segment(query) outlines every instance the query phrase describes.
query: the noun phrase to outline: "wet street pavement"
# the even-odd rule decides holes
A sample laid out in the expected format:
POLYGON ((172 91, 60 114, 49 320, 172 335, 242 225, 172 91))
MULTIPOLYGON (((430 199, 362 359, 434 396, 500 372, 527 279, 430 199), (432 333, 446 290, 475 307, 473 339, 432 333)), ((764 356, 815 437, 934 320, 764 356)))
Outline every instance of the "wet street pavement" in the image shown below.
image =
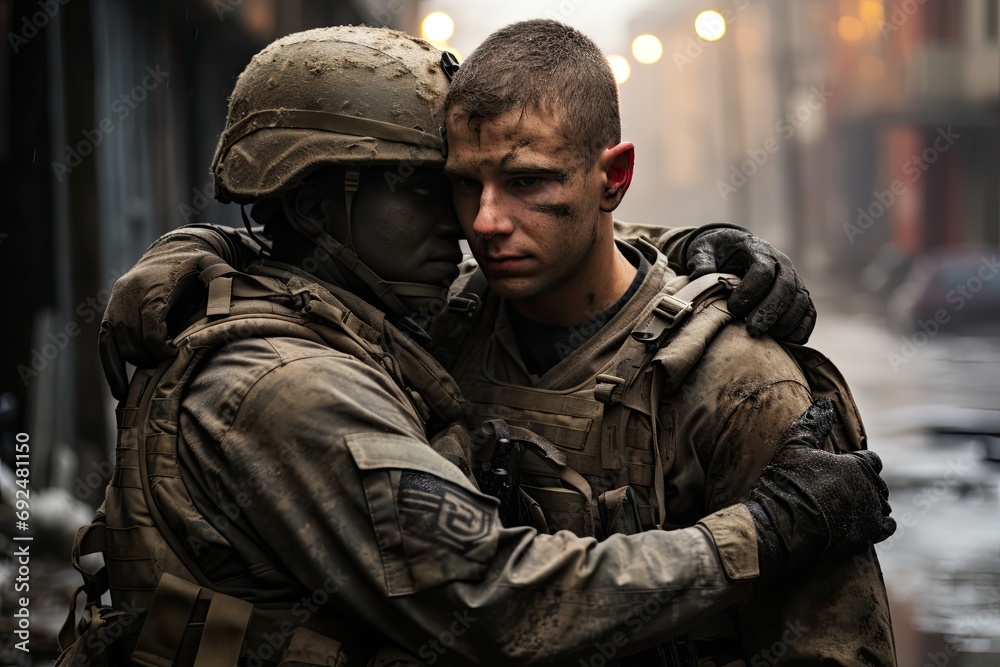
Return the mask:
POLYGON ((964 337, 949 335, 948 331, 908 333, 889 331, 882 318, 821 296, 817 300, 821 316, 810 343, 837 363, 852 388, 868 431, 870 448, 882 455, 898 530, 895 535, 877 548, 891 597, 900 667, 999 665, 1000 656, 1000 462, 985 459, 987 450, 1000 459, 1000 331, 990 336, 964 337))

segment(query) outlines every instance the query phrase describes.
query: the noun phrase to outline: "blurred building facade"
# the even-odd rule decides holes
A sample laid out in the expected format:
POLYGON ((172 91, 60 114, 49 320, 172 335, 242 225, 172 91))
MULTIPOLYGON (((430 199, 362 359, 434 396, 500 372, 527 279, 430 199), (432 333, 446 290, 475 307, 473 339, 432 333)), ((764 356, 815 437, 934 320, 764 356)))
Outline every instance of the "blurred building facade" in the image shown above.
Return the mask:
POLYGON ((623 216, 674 225, 725 219, 740 223, 787 249, 812 278, 829 274, 854 287, 864 268, 883 256, 910 258, 933 248, 958 243, 997 245, 1000 235, 1000 51, 997 0, 723 0, 711 6, 726 19, 726 33, 716 42, 697 36, 694 18, 708 3, 663 3, 632 22, 632 34, 652 33, 663 41, 664 57, 653 66, 635 65, 630 80, 621 87, 625 136, 637 142, 637 183, 623 207, 623 216))

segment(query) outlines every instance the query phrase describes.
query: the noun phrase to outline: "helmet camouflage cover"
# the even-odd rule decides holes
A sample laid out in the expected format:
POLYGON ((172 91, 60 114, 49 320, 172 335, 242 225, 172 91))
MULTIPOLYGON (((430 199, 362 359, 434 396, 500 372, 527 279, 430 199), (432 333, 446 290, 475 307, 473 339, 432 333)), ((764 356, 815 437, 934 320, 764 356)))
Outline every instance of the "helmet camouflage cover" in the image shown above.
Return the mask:
POLYGON ((337 26, 299 32, 276 40, 255 56, 238 79, 230 99, 225 130, 220 137, 211 168, 216 183, 216 198, 223 202, 249 203, 283 194, 311 172, 324 165, 381 165, 407 162, 416 166, 440 166, 444 165, 443 104, 449 82, 441 63, 442 53, 425 41, 387 28, 337 26))

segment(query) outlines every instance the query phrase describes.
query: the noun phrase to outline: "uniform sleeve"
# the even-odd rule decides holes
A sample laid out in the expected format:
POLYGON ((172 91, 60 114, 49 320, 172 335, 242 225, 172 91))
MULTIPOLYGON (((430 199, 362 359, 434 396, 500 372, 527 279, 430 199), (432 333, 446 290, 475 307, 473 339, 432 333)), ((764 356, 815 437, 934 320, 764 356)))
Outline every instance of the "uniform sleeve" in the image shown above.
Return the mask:
MULTIPOLYGON (((699 408, 688 412, 693 416, 678 425, 678 433, 693 433, 692 439, 684 444, 697 459, 705 478, 704 512, 714 512, 746 497, 779 444, 786 429, 813 401, 806 381, 797 364, 780 346, 767 338, 751 339, 742 325, 731 325, 720 333, 689 381, 684 395, 704 397, 699 408)), ((788 664, 895 665, 895 657, 886 593, 874 551, 870 548, 864 552, 840 559, 828 559, 792 586, 781 584, 756 590, 753 597, 744 604, 738 621, 743 639, 745 656, 764 656, 777 642, 788 664)))
POLYGON ((641 236, 645 237, 665 255, 667 256, 670 268, 679 275, 685 275, 689 273, 681 255, 682 246, 685 240, 698 227, 677 227, 677 228, 621 222, 616 220, 614 224, 615 238, 625 241, 631 241, 641 236))
POLYGON ((747 595, 750 584, 727 577, 712 536, 717 531, 730 554, 756 548, 753 523, 747 513, 729 512, 683 530, 614 537, 602 543, 570 534, 540 535, 530 528, 504 529, 499 522, 495 500, 479 493, 462 472, 431 449, 399 390, 379 374, 352 358, 319 357, 293 360, 262 376, 249 390, 220 445, 220 484, 232 492, 251 493, 253 530, 270 543, 307 590, 321 588, 331 572, 338 573, 335 604, 431 664, 533 664, 545 661, 588 658, 604 648, 622 656, 679 633, 747 595), (748 536, 741 548, 731 537, 741 529, 748 536), (267 477, 247 486, 246 479, 267 477))
POLYGON ((240 252, 251 254, 250 247, 257 245, 247 238, 244 231, 209 225, 193 225, 169 232, 150 245, 132 268, 115 282, 103 319, 113 327, 117 338, 116 343, 126 362, 144 367, 155 367, 162 360, 171 358, 176 354, 168 324, 168 317, 182 321, 195 314, 205 297, 198 292, 204 289, 196 279, 206 262, 222 260, 234 265, 240 265, 240 252))

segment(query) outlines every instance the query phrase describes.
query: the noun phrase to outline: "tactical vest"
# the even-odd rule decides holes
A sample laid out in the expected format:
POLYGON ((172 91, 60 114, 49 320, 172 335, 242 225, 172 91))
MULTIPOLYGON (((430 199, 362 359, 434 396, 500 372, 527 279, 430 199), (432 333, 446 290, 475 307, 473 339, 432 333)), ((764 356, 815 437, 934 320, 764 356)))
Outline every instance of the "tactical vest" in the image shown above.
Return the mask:
MULTIPOLYGON (((275 336, 300 338, 346 352, 388 375, 401 387, 428 387, 422 397, 410 391, 414 411, 426 420, 430 415, 449 421, 458 417, 457 389, 440 391, 441 375, 429 355, 405 337, 393 335, 381 312, 364 304, 346 305, 326 290, 299 277, 271 271, 284 279, 240 273, 221 261, 201 272, 201 280, 208 288, 206 316, 174 339, 177 354, 154 370, 137 369, 117 410, 118 432, 115 469, 103 504, 92 523, 79 531, 73 550, 73 565, 84 575, 87 607, 75 633, 73 608, 60 635, 60 665, 83 663, 210 667, 244 664, 254 667, 277 664, 346 665, 348 656, 371 656, 373 639, 347 616, 325 604, 305 621, 291 610, 306 592, 289 576, 286 590, 276 589, 273 571, 265 585, 252 571, 226 581, 226 590, 261 591, 266 585, 267 604, 256 604, 219 592, 200 565, 223 562, 234 550, 220 535, 200 549, 196 563, 179 533, 180 518, 201 516, 181 477, 178 461, 178 423, 181 401, 201 360, 211 351, 239 338, 275 336), (106 567, 92 574, 80 565, 81 555, 103 553, 106 567), (101 606, 101 595, 110 589, 111 607, 101 606)), ((113 329, 102 327, 102 356, 114 386, 122 387, 123 362, 116 355, 113 329)))
MULTIPOLYGON (((553 532, 565 528, 579 535, 603 538, 617 532, 629 532, 627 519, 636 511, 642 531, 662 526, 667 519, 664 494, 664 461, 674 453, 673 431, 655 418, 663 401, 680 388, 717 333, 734 319, 724 302, 740 279, 729 275, 711 273, 676 289, 676 283, 666 286, 645 306, 619 350, 590 379, 563 391, 504 383, 492 375, 484 362, 494 341, 491 336, 463 357, 455 371, 467 396, 466 421, 471 431, 487 420, 503 419, 510 425, 532 431, 554 443, 565 461, 540 456, 530 447, 520 459, 522 502, 533 510, 524 514, 537 529, 553 532), (584 482, 572 480, 572 472, 584 482)), ((828 359, 808 347, 784 344, 784 348, 798 362, 816 399, 824 395, 834 401, 840 421, 833 434, 835 447, 845 452, 865 448, 865 435, 856 405, 842 376, 828 359)), ((665 275, 666 260, 649 245, 645 251, 654 264, 647 279, 665 275)), ((476 449, 477 464, 488 463, 494 451, 491 440, 476 449)), ((460 292, 462 313, 471 296, 460 292)))
MULTIPOLYGON (((433 333, 436 343, 434 356, 445 359, 466 393, 466 423, 471 431, 485 421, 484 434, 496 431, 496 420, 505 420, 512 441, 522 441, 516 465, 521 507, 515 519, 544 531, 570 530, 576 534, 603 539, 615 533, 629 534, 660 527, 667 521, 663 480, 676 452, 675 432, 661 411, 699 363, 715 336, 734 319, 725 302, 739 278, 714 273, 687 283, 669 280, 666 259, 641 238, 634 243, 653 264, 645 281, 660 281, 657 294, 641 288, 635 299, 648 300, 638 316, 634 316, 621 345, 606 355, 598 371, 572 387, 554 390, 504 382, 489 371, 490 345, 501 344, 493 332, 499 300, 488 298, 483 275, 463 276, 433 333), (520 430, 529 429, 552 442, 547 448, 532 444, 520 430)), ((782 344, 801 369, 814 398, 827 397, 834 401, 839 421, 832 433, 834 447, 841 452, 866 448, 866 438, 858 411, 844 378, 828 359, 808 347, 782 344)), ((621 667, 657 665, 694 666, 706 655, 722 664, 744 664, 737 632, 727 619, 715 618, 696 634, 671 639, 648 652, 621 661, 621 667)), ((498 438, 481 437, 475 450, 477 471, 495 467, 498 438)), ((602 329, 595 334, 613 342, 619 339, 602 329)))

